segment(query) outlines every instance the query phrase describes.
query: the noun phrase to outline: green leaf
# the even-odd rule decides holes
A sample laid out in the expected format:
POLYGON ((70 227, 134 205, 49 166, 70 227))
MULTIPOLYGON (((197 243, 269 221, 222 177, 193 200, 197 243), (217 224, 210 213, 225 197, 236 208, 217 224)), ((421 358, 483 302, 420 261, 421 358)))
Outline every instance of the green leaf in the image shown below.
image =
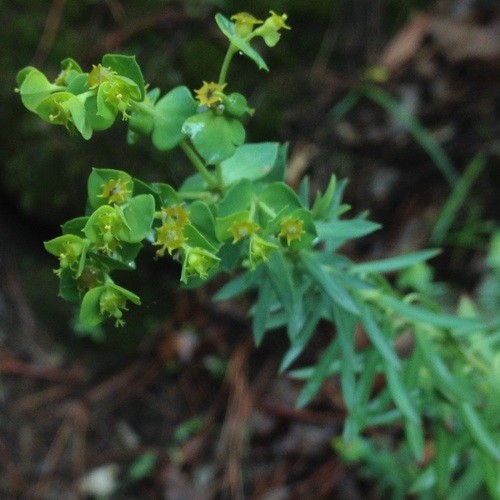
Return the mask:
POLYGON ((87 192, 90 205, 94 209, 100 206, 108 204, 108 198, 101 196, 104 188, 109 181, 121 181, 124 185, 126 182, 126 187, 132 194, 134 187, 134 182, 131 176, 125 172, 113 169, 101 169, 93 168, 87 183, 87 192))
POLYGON ((450 398, 455 401, 461 401, 467 399, 467 394, 463 386, 452 374, 448 369, 442 358, 438 354, 435 349, 434 344, 432 340, 424 329, 416 327, 415 331, 415 335, 417 346, 421 353, 424 364, 430 373, 432 382, 439 391, 448 398, 450 398))
POLYGON ((80 302, 81 296, 81 292, 79 288, 78 284, 74 276, 74 272, 69 269, 63 269, 60 276, 59 289, 59 296, 67 301, 76 303, 80 302))
POLYGON ((303 265, 307 272, 311 277, 332 301, 351 313, 358 314, 358 308, 347 291, 333 279, 332 275, 325 270, 320 264, 314 254, 303 252, 300 257, 303 265))
POLYGON ((69 71, 67 70, 73 71, 78 74, 83 72, 82 68, 80 66, 77 61, 70 57, 66 57, 68 58, 63 59, 60 64, 63 71, 69 71))
POLYGON ((18 71, 18 72, 16 76, 16 83, 18 87, 21 87, 24 81, 30 72, 34 71, 38 71, 36 67, 31 66, 27 66, 18 71))
MULTIPOLYGON (((76 95, 81 94, 90 90, 88 84, 88 73, 77 73, 72 79, 67 86, 66 91, 76 95)), ((96 97, 97 93, 90 97, 96 97)))
POLYGON ((99 131, 108 129, 112 126, 116 118, 117 112, 107 118, 105 118, 97 114, 97 95, 88 97, 85 101, 85 110, 87 119, 90 127, 95 131, 99 131))
POLYGON ((105 286, 116 291, 134 304, 137 305, 141 305, 141 301, 139 296, 129 290, 122 287, 114 283, 109 283, 105 286))
POLYGON ((307 405, 314 396, 319 390, 323 382, 329 375, 330 367, 332 363, 339 354, 339 343, 335 341, 332 341, 323 353, 312 374, 305 386, 299 395, 296 403, 296 407, 301 408, 307 405))
POLYGON ((445 498, 445 495, 449 488, 452 470, 450 464, 450 460, 454 451, 454 442, 456 441, 456 437, 452 435, 441 425, 435 425, 434 431, 435 439, 435 454, 434 467, 436 475, 437 487, 437 493, 440 498, 445 498))
POLYGON ((334 197, 337 184, 337 180, 335 175, 331 175, 329 183, 326 189, 323 193, 318 192, 313 205, 312 212, 313 219, 318 220, 325 218, 328 214, 334 201, 334 197))
POLYGON ((279 145, 276 160, 269 173, 260 181, 268 183, 279 181, 285 181, 285 172, 288 166, 288 150, 289 146, 288 143, 279 145))
POLYGON ((88 217, 78 217, 65 222, 62 226, 62 232, 64 235, 69 234, 73 234, 77 236, 83 236, 83 230, 88 220, 88 217))
POLYGON ((261 274, 262 266, 254 271, 244 271, 238 276, 227 283, 223 287, 218 290, 212 300, 218 301, 227 300, 241 295, 252 289, 257 284, 258 284, 261 278, 261 274))
POLYGON ((355 329, 358 319, 356 316, 339 307, 336 303, 332 303, 333 313, 333 319, 336 326, 336 331, 342 354, 341 361, 341 385, 343 398, 346 405, 349 410, 353 409, 356 403, 356 398, 355 361, 355 347, 354 343, 355 329))
POLYGON ((101 253, 89 252, 89 256, 94 260, 102 264, 111 271, 112 270, 119 270, 130 271, 136 268, 134 260, 139 253, 142 247, 141 243, 131 243, 121 242, 118 249, 108 255, 105 255, 101 253))
POLYGON ((189 218, 190 222, 212 245, 215 249, 219 244, 219 240, 216 235, 214 218, 207 204, 198 200, 189 205, 189 218))
POLYGON ((183 233, 187 240, 190 247, 198 247, 211 253, 217 253, 217 246, 213 245, 197 228, 192 225, 188 223, 183 228, 183 233))
POLYGON ((335 242, 337 246, 339 246, 348 240, 363 237, 381 228, 381 225, 361 218, 355 218, 357 219, 345 220, 334 220, 326 222, 317 222, 315 223, 318 234, 321 239, 335 242))
POLYGON ((500 447, 497 439, 491 435, 481 417, 470 403, 465 401, 458 404, 458 409, 463 422, 473 439, 481 450, 495 460, 500 462, 500 447))
POLYGON ((84 240, 80 237, 76 235, 70 234, 66 234, 61 236, 54 238, 48 241, 44 242, 44 247, 47 252, 57 257, 59 257, 65 245, 70 245, 83 246, 84 240))
POLYGON ((290 265, 285 259, 282 252, 276 252, 273 253, 269 260, 265 265, 266 272, 277 297, 283 306, 287 311, 289 315, 293 314, 293 310, 296 306, 295 301, 294 288, 290 265))
POLYGON ((95 326, 102 322, 104 319, 101 314, 99 301, 102 294, 106 290, 106 286, 102 285, 91 289, 84 296, 80 308, 79 320, 82 325, 90 327, 95 326))
POLYGON ((20 87, 20 91, 21 99, 25 107, 29 110, 35 112, 39 104, 54 91, 61 90, 61 88, 49 82, 49 81, 43 73, 34 68, 26 74, 27 67, 18 74, 18 80, 24 78, 20 87))
POLYGON ((111 81, 105 81, 98 86, 97 93, 97 116, 101 117, 104 121, 110 121, 115 119, 118 113, 118 109, 109 102, 108 95, 112 84, 111 81))
POLYGON ((248 210, 255 197, 255 186, 249 179, 241 179, 240 181, 229 189, 224 197, 219 204, 217 210, 217 215, 220 217, 226 217, 236 212, 248 210))
POLYGON ((393 347, 391 342, 382 331, 374 319, 368 306, 360 304, 361 317, 365 332, 379 354, 384 359, 395 369, 399 369, 401 364, 399 359, 393 347))
POLYGON ((259 212, 262 224, 264 226, 271 220, 275 218, 279 213, 283 216, 287 215, 295 210, 303 207, 296 193, 288 186, 282 182, 272 182, 274 183, 268 184, 259 196, 259 212))
POLYGON ((428 260, 441 253, 441 249, 429 249, 393 257, 356 264, 350 265, 350 271, 357 274, 382 273, 398 271, 414 264, 428 260))
POLYGON ((422 323, 428 323, 437 327, 457 330, 461 332, 485 329, 486 325, 479 319, 466 318, 433 312, 422 307, 410 305, 395 297, 383 294, 379 296, 377 300, 381 304, 386 307, 393 310, 398 313, 407 318, 422 323))
POLYGON ((416 423, 412 420, 406 419, 405 422, 405 428, 406 438, 413 454, 416 460, 422 460, 423 456, 424 456, 425 442, 423 427, 421 422, 416 423))
POLYGON ((236 34, 234 23, 218 12, 215 17, 217 24, 223 33, 230 41, 237 48, 255 62, 260 69, 269 70, 263 58, 245 41, 236 34))
POLYGON ((145 87, 144 78, 141 69, 136 60, 135 56, 130 56, 118 54, 105 54, 102 59, 102 65, 105 67, 109 67, 119 75, 131 79, 137 86, 140 93, 140 97, 138 100, 143 100, 145 96, 145 87))
POLYGON ((465 204, 470 200, 470 194, 473 184, 482 172, 487 163, 487 157, 483 154, 479 154, 470 162, 465 171, 454 186, 451 194, 442 208, 439 216, 431 235, 431 242, 436 245, 441 245, 446 237, 453 222, 456 218, 459 212, 460 207, 465 204))
MULTIPOLYGON (((309 295, 315 299, 311 307, 307 308, 304 324, 296 336, 291 338, 291 346, 285 354, 282 360, 279 370, 281 372, 287 370, 290 366, 301 354, 312 337, 316 329, 317 325, 323 314, 323 307, 320 300, 313 295, 309 295)), ((303 300, 307 300, 306 295, 303 300)))
POLYGON ((410 400, 408 388, 405 387, 397 370, 392 363, 386 361, 384 364, 384 373, 385 373, 389 391, 395 404, 401 411, 404 416, 411 422, 416 425, 421 425, 420 416, 410 400))
POLYGON ((152 141, 154 145, 158 150, 163 151, 171 149, 178 145, 186 136, 186 133, 182 131, 183 125, 188 118, 196 113, 197 105, 188 88, 184 86, 179 86, 170 91, 157 102, 154 108, 153 123, 152 141))
POLYGON ((266 331, 266 327, 270 306, 274 303, 275 299, 274 289, 270 280, 265 274, 259 284, 259 291, 257 300, 252 308, 253 322, 252 321, 254 341, 257 347, 261 344, 266 331))
POLYGON ((224 186, 229 186, 244 178, 254 181, 262 178, 270 173, 277 159, 279 144, 271 142, 264 142, 266 143, 248 144, 240 145, 232 156, 221 163, 222 180, 224 186))
POLYGON ((128 202, 123 205, 115 207, 121 214, 126 226, 118 232, 118 236, 122 241, 130 243, 138 243, 147 237, 150 233, 154 215, 155 205, 154 199, 152 195, 145 194, 133 197, 128 202))
POLYGON ((182 127, 182 132, 190 138, 196 149, 208 165, 218 164, 230 157, 235 153, 236 147, 241 145, 245 139, 245 129, 239 120, 216 114, 209 110, 189 117, 184 123, 182 127))
POLYGON ((92 133, 92 128, 87 118, 85 103, 77 96, 75 96, 68 101, 69 109, 71 113, 71 117, 74 124, 76 128, 80 133, 85 140, 91 139, 92 133))

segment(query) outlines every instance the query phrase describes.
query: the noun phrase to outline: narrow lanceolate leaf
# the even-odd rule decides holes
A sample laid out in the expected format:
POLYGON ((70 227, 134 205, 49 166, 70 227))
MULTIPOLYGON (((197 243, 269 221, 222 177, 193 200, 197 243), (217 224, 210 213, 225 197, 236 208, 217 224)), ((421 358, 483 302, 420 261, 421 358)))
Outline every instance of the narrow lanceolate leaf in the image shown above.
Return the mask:
POLYGON ((274 291, 271 283, 268 277, 264 276, 263 280, 259 284, 259 293, 258 298, 252 310, 253 318, 253 324, 252 322, 253 329, 254 341, 257 346, 261 343, 266 331, 266 326, 269 310, 275 299, 274 291))
POLYGON ((411 401, 409 395, 409 390, 404 385, 398 372, 393 365, 386 362, 384 365, 384 370, 389 390, 396 405, 407 419, 416 425, 420 425, 420 418, 418 413, 411 401))
POLYGON ((291 312, 294 306, 295 300, 292 277, 290 268, 281 252, 274 252, 266 267, 267 274, 277 296, 286 310, 291 312))
POLYGON ((348 292, 334 280, 332 276, 328 273, 326 269, 321 266, 314 255, 305 253, 301 253, 301 260, 306 270, 311 277, 320 287, 332 301, 351 313, 358 314, 358 309, 356 305, 348 292))
POLYGON ((395 297, 387 295, 380 295, 379 300, 383 305, 408 318, 423 323, 428 323, 439 328, 454 329, 461 331, 471 331, 484 329, 486 325, 481 320, 477 319, 466 318, 433 312, 425 308, 408 304, 395 297))
POLYGON ((471 404, 467 402, 463 402, 457 405, 463 422, 472 437, 481 450, 490 456, 496 461, 500 461, 500 446, 497 439, 492 436, 486 427, 484 422, 471 404))
POLYGON ((282 372, 289 368, 294 361, 298 358, 311 338, 322 315, 323 308, 320 302, 317 306, 308 311, 304 324, 300 331, 291 341, 291 346, 284 356, 279 369, 282 372))
POLYGON ((415 336, 418 348, 421 352, 424 363, 431 375, 436 388, 449 398, 456 401, 462 401, 467 397, 464 388, 448 369, 441 357, 437 353, 433 346, 432 340, 428 336, 425 331, 420 328, 416 328, 415 332, 415 336))
POLYGON ((343 241, 364 236, 369 234, 381 228, 381 225, 361 218, 346 220, 334 220, 327 222, 316 222, 316 229, 321 239, 326 240, 343 240, 343 241))
POLYGON ((355 360, 354 336, 358 317, 333 304, 333 316, 336 326, 336 333, 339 340, 340 346, 342 352, 341 367, 341 384, 344 401, 348 409, 352 409, 354 407, 356 400, 355 360))
POLYGON ((393 348, 391 341, 384 334, 373 317, 371 312, 367 306, 363 306, 361 309, 361 318, 366 334, 380 355, 391 365, 396 369, 399 369, 400 365, 400 361, 396 353, 393 348))
POLYGON ((357 274, 394 272, 408 267, 414 264, 428 260, 442 252, 438 249, 429 249, 424 251, 415 252, 405 255, 394 257, 355 264, 350 267, 350 271, 357 274))
POLYGON ((414 456, 417 460, 422 460, 425 446, 425 440, 423 432, 423 427, 421 422, 416 423, 410 420, 405 420, 405 431, 408 443, 412 452, 414 456))
POLYGON ((300 408, 308 404, 320 388, 325 379, 329 376, 330 366, 337 356, 339 352, 339 345, 337 341, 332 341, 323 354, 316 366, 311 376, 306 385, 300 394, 297 400, 296 406, 300 408))

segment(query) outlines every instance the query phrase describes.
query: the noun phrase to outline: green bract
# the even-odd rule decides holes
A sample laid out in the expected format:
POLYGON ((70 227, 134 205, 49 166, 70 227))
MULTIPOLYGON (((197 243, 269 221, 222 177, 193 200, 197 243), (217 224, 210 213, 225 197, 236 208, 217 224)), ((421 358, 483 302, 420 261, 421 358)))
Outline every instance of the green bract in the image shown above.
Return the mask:
POLYGON ((200 154, 207 164, 214 165, 219 163, 231 157, 236 152, 236 147, 242 145, 245 139, 245 131, 243 126, 240 121, 223 115, 219 115, 215 114, 211 111, 206 111, 189 117, 182 126, 182 132, 187 135, 200 154))
MULTIPOLYGON (((162 94, 158 88, 147 92, 142 72, 134 57, 109 53, 87 73, 71 58, 64 59, 54 84, 36 68, 26 67, 17 74, 18 91, 25 107, 47 122, 79 132, 84 139, 113 125, 118 114, 128 121, 128 143, 147 136, 160 152, 180 147, 196 172, 185 180, 178 190, 163 182, 146 182, 116 168, 92 168, 87 185, 87 213, 63 224, 62 235, 44 243, 47 251, 59 259, 60 296, 80 304, 79 325, 91 329, 108 318, 121 327, 129 303, 140 305, 140 297, 112 281, 113 271, 134 271, 136 258, 144 246, 152 245, 155 258, 173 258, 179 265, 181 282, 194 287, 222 272, 232 275, 215 297, 226 300, 250 291, 256 299, 251 311, 254 340, 258 345, 269 331, 280 328, 286 331, 290 344, 279 369, 286 370, 299 360, 322 320, 335 325, 330 338, 321 340, 326 349, 314 365, 293 371, 293 376, 306 381, 297 403, 304 406, 315 396, 324 381, 334 376, 340 385, 346 416, 344 430, 333 444, 346 460, 362 459, 368 461, 379 453, 367 438, 367 429, 397 421, 406 437, 404 456, 412 462, 411 494, 434 498, 454 498, 450 480, 466 469, 481 490, 499 496, 500 429, 498 425, 500 360, 493 348, 498 346, 499 332, 486 338, 493 330, 467 308, 468 317, 445 314, 422 292, 431 273, 408 272, 400 282, 419 290, 403 296, 382 276, 413 266, 417 270, 439 251, 428 250, 357 264, 339 252, 346 243, 374 232, 381 226, 366 219, 366 214, 343 218, 349 207, 341 202, 346 183, 332 176, 323 193, 317 193, 310 203, 309 183, 306 177, 296 193, 285 181, 287 147, 274 142, 245 144, 245 129, 240 118, 253 113, 244 95, 228 91, 226 81, 232 57, 240 51, 265 70, 267 65, 251 43, 258 36, 270 47, 278 43, 288 17, 272 12, 262 21, 245 12, 227 18, 218 13, 215 21, 230 43, 217 82, 200 79, 204 84, 194 92, 180 85, 162 94), (424 458, 425 439, 436 434, 434 456, 424 458), (403 357, 397 349, 402 333, 410 337, 408 353, 403 357), (366 346, 360 349, 355 341, 355 332, 363 333, 366 346)), ((499 248, 498 238, 492 242, 492 251, 499 248)), ((498 258, 491 256, 491 266, 498 266, 498 258)))

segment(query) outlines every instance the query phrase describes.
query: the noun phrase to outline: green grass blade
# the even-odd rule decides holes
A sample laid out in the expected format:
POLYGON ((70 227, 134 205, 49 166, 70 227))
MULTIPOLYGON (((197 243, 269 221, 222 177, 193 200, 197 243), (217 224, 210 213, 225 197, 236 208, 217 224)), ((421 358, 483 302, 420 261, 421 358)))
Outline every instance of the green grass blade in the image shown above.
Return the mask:
POLYGON ((485 167, 486 163, 486 155, 480 154, 470 162, 461 178, 454 187, 451 194, 442 208, 440 215, 436 223, 431 236, 431 242, 436 245, 441 245, 458 213, 460 207, 466 203, 472 186, 485 167))
POLYGON ((408 130, 414 138, 426 152, 433 161, 450 186, 454 187, 458 181, 459 176, 450 159, 444 150, 429 132, 408 112, 403 107, 400 103, 387 92, 379 88, 372 85, 364 85, 361 90, 364 95, 378 104, 382 107, 390 114, 398 119, 408 130))

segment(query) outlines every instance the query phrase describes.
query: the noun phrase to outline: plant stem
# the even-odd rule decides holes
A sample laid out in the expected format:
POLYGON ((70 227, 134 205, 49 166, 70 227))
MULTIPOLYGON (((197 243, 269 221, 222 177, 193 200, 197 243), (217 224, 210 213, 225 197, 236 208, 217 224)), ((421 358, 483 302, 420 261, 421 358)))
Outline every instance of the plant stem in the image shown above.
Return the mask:
POLYGON ((214 189, 219 189, 219 184, 215 178, 211 174, 201 160, 197 154, 189 144, 185 140, 180 143, 180 145, 186 155, 192 163, 208 184, 209 188, 214 189))
POLYGON ((237 51, 238 50, 236 46, 231 43, 229 46, 222 64, 218 82, 219 86, 220 85, 224 84, 226 81, 227 74, 232 58, 237 51))

